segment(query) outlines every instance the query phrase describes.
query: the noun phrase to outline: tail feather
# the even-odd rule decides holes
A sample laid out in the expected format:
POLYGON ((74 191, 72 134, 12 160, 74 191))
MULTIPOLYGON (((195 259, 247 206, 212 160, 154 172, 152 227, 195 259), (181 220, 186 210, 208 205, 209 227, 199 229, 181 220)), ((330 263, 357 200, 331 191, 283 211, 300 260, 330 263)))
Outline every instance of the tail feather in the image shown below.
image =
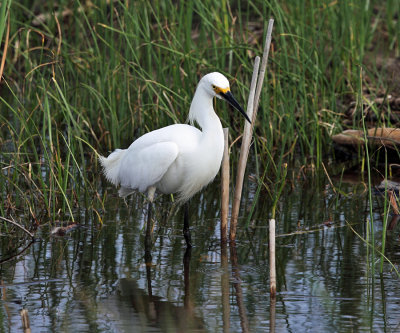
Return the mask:
POLYGON ((126 151, 125 149, 117 149, 113 152, 107 157, 99 156, 99 160, 103 168, 103 172, 106 178, 112 183, 117 186, 120 184, 119 173, 121 160, 124 155, 126 151))

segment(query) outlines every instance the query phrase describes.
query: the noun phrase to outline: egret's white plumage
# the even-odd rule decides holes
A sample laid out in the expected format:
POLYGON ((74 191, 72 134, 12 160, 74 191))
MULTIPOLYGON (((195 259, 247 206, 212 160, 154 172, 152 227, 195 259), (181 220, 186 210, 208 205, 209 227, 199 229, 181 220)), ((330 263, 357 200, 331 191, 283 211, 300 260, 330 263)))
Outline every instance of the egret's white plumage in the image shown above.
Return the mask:
POLYGON ((124 197, 130 194, 136 189, 142 192, 148 191, 150 200, 152 201, 155 189, 165 194, 178 193, 180 201, 186 201, 214 179, 220 167, 223 154, 224 142, 222 126, 220 121, 213 108, 213 98, 216 97, 225 99, 246 116, 243 110, 230 93, 229 81, 222 74, 215 72, 206 75, 200 80, 190 107, 189 116, 190 123, 197 122, 201 130, 191 125, 179 124, 171 125, 145 134, 132 143, 128 149, 117 149, 106 158, 100 156, 100 161, 103 167, 106 178, 116 186, 121 185, 119 195, 124 197))

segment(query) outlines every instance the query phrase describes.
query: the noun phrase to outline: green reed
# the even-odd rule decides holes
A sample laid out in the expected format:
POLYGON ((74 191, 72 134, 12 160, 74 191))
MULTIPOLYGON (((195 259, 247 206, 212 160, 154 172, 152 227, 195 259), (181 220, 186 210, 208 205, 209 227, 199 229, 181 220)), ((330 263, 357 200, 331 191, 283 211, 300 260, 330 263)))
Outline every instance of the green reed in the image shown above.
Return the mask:
MULTIPOLYGON (((185 122, 195 87, 201 75, 216 70, 226 74, 232 82, 232 89, 242 105, 246 101, 254 56, 262 53, 267 20, 272 16, 275 20, 272 48, 256 126, 258 178, 268 174, 274 184, 275 173, 284 163, 298 158, 302 164, 320 167, 325 148, 330 142, 330 135, 341 130, 341 109, 339 101, 356 92, 360 82, 358 67, 364 60, 373 38, 379 38, 380 26, 388 27, 390 48, 398 54, 399 24, 385 18, 396 16, 387 9, 398 8, 393 0, 384 4, 356 1, 240 1, 231 2, 214 0, 177 2, 172 0, 140 1, 102 1, 98 3, 59 1, 57 7, 39 0, 35 1, 22 0, 11 4, 10 11, 11 26, 10 43, 2 87, 0 121, 0 164, 1 214, 6 215, 19 209, 31 216, 47 216, 50 221, 57 219, 75 220, 81 207, 92 209, 97 217, 105 192, 97 185, 100 171, 96 153, 106 154, 117 147, 127 147, 133 139, 150 130, 177 122, 185 122), (371 15, 374 6, 379 10, 378 15, 371 15)), ((228 106, 216 103, 223 125, 231 128, 232 140, 241 134, 243 120, 234 116, 228 106)), ((0 9, 1 19, 0 32, 4 31, 5 21, 5 0, 0 9)))

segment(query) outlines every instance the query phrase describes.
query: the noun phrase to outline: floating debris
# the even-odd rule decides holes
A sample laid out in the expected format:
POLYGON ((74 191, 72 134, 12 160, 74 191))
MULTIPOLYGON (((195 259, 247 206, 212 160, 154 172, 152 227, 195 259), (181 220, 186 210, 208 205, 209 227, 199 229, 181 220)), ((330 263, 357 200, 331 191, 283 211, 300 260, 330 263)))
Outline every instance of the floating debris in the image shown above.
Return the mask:
POLYGON ((64 227, 56 227, 52 229, 51 234, 53 236, 65 236, 65 235, 78 227, 78 224, 74 223, 64 227))

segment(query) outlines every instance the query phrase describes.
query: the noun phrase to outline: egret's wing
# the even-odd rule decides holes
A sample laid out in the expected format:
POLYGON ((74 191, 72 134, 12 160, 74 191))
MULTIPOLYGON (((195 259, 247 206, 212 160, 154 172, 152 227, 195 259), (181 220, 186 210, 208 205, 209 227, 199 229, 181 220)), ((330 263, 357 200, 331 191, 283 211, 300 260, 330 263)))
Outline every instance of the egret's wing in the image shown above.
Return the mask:
POLYGON ((179 150, 177 144, 173 142, 159 142, 143 147, 138 147, 135 149, 129 149, 125 155, 119 171, 119 175, 121 186, 133 189, 138 189, 142 192, 159 181, 167 171, 168 169, 178 156, 179 150))

